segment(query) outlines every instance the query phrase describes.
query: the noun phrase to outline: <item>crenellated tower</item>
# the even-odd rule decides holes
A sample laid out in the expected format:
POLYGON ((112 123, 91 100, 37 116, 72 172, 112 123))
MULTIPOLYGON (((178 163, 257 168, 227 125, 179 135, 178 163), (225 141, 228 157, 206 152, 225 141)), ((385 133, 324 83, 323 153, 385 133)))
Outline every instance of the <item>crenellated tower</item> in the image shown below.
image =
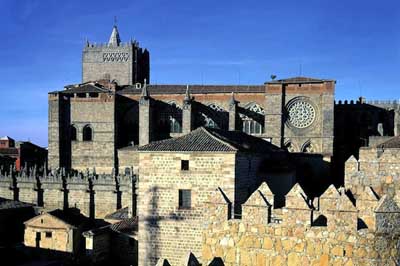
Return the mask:
POLYGON ((114 26, 108 43, 104 43, 98 44, 87 41, 83 50, 82 57, 82 82, 95 81, 104 79, 112 81, 116 81, 119 85, 130 85, 138 83, 144 84, 143 83, 145 79, 149 82, 150 78, 150 68, 149 53, 146 49, 142 49, 137 41, 132 40, 125 43, 121 42, 121 40, 117 26, 115 24, 114 26))

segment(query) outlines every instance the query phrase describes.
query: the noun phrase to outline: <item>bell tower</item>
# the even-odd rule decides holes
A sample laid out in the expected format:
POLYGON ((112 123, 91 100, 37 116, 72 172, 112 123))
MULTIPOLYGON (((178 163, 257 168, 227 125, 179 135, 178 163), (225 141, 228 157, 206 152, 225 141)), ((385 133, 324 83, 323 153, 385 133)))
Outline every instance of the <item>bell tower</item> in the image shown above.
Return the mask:
POLYGON ((116 81, 119 85, 131 85, 137 83, 143 84, 145 79, 149 82, 150 78, 150 64, 149 53, 146 49, 142 49, 137 41, 133 40, 126 42, 121 42, 120 34, 116 25, 114 25, 109 39, 108 43, 102 43, 98 44, 87 41, 83 49, 82 58, 82 82, 95 81, 105 79, 112 81, 116 81))

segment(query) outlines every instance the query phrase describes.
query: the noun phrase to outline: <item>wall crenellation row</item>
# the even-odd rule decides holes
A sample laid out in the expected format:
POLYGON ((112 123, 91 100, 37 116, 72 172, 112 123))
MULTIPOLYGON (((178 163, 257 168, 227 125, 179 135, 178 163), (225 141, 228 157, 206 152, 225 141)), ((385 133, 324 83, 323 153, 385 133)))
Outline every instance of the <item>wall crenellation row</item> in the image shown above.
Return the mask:
MULTIPOLYGON (((29 203, 34 204, 47 210, 72 206, 79 208, 86 215, 92 218, 101 218, 110 213, 124 207, 128 207, 130 214, 135 206, 132 200, 135 194, 135 190, 137 179, 133 169, 123 174, 116 174, 116 170, 109 174, 96 174, 95 170, 83 172, 67 172, 63 169, 59 169, 50 171, 38 171, 34 168, 17 172, 12 168, 7 171, 1 168, 0 175, 0 197, 17 200, 29 203)), ((136 213, 135 208, 132 212, 136 213)))
MULTIPOLYGON (((386 232, 390 227, 392 234, 400 234, 400 209, 394 199, 386 195, 379 197, 371 187, 365 187, 364 191, 355 198, 351 190, 343 188, 336 189, 332 184, 319 198, 308 199, 306 195, 298 183, 297 183, 285 197, 285 207, 277 209, 273 209, 274 203, 274 195, 265 181, 248 199, 242 206, 242 213, 241 222, 248 224, 257 224, 290 226, 291 225, 303 225, 307 227, 326 227, 328 231, 341 229, 339 230, 355 231, 366 229, 371 232, 386 232)), ((210 200, 208 208, 214 210, 213 221, 218 223, 232 219, 227 214, 230 207, 230 201, 226 199, 226 195, 220 195, 221 199, 225 199, 221 201, 210 200)), ((215 192, 224 194, 221 190, 215 192)))

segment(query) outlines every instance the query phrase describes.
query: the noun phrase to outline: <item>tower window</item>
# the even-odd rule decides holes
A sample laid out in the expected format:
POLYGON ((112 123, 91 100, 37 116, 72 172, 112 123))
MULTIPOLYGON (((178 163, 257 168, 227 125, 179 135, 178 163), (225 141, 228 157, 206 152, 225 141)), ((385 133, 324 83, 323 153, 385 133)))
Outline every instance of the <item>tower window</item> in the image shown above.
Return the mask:
POLYGON ((181 160, 181 170, 184 171, 188 171, 189 169, 189 160, 181 160))
POLYGON ((91 127, 89 126, 91 125, 86 125, 83 129, 83 141, 92 141, 93 137, 93 131, 91 127))
POLYGON ((70 129, 70 133, 71 141, 76 141, 77 139, 77 130, 75 126, 73 125, 71 125, 70 129))
POLYGON ((180 189, 179 192, 179 208, 182 209, 190 209, 191 207, 191 190, 185 189, 180 189))

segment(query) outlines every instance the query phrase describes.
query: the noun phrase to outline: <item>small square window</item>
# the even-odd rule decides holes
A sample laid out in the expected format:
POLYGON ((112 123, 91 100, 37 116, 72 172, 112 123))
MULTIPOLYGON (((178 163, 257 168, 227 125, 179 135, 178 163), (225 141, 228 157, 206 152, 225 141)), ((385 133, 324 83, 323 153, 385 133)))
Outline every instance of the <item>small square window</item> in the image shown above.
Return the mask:
POLYGON ((181 170, 186 171, 190 170, 189 169, 189 160, 181 160, 181 170))
POLYGON ((47 238, 51 238, 52 236, 52 232, 45 232, 45 237, 47 238))
POLYGON ((184 189, 180 189, 182 190, 179 190, 179 208, 182 209, 190 209, 191 207, 191 190, 184 189))

